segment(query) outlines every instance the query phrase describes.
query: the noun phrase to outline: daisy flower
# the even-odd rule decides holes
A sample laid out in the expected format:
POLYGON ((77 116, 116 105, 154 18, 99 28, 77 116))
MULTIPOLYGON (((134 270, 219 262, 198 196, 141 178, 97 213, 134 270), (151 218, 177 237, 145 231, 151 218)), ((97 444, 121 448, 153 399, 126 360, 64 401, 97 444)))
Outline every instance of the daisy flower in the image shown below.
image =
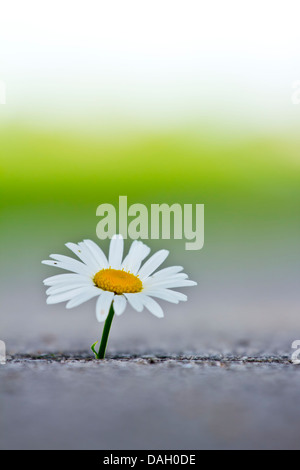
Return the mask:
POLYGON ((140 313, 146 307, 152 314, 159 318, 164 316, 162 308, 155 299, 161 299, 176 304, 187 299, 186 295, 172 289, 196 285, 197 283, 188 279, 187 274, 182 273, 183 267, 179 266, 173 266, 156 271, 169 255, 169 250, 160 250, 153 255, 142 265, 143 260, 150 254, 150 248, 141 241, 133 241, 127 256, 123 259, 124 241, 122 235, 114 235, 110 243, 108 259, 98 245, 89 239, 77 244, 67 243, 66 245, 79 259, 57 254, 50 255, 51 260, 42 261, 43 264, 57 267, 71 272, 50 277, 44 280, 44 284, 49 287, 46 292, 48 305, 66 301, 66 308, 69 309, 77 306, 97 296, 96 309, 96 317, 99 322, 105 322, 99 353, 95 351, 96 342, 91 346, 96 358, 104 358, 109 331, 114 314, 121 315, 125 310, 127 303, 140 313))

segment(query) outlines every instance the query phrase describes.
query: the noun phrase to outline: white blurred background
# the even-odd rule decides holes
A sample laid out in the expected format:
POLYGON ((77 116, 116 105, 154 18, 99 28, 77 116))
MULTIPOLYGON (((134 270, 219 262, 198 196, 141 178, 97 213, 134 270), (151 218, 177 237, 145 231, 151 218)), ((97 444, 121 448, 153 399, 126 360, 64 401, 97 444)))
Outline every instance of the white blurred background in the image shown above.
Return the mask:
POLYGON ((120 125, 126 120, 128 127, 142 128, 150 126, 156 128, 190 125, 197 117, 215 127, 220 124, 243 131, 281 129, 298 130, 300 108, 292 104, 293 83, 300 78, 300 31, 299 26, 300 6, 298 1, 256 0, 244 2, 237 0, 214 0, 210 1, 188 0, 153 0, 149 1, 131 0, 112 0, 108 2, 100 0, 53 0, 49 2, 12 0, 2 5, 0 12, 0 79, 7 83, 7 106, 0 109, 1 122, 27 119, 27 123, 79 127, 94 130, 95 117, 101 120, 101 128, 120 125))

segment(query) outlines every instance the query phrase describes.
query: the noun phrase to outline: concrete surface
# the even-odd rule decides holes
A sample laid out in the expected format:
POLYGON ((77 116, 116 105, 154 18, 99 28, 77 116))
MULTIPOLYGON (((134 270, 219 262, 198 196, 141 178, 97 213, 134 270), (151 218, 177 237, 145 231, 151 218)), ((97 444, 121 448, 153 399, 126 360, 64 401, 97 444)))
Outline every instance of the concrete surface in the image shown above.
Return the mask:
POLYGON ((0 449, 7 449, 299 449, 300 423, 299 391, 300 387, 300 367, 290 362, 290 351, 278 353, 260 352, 253 345, 231 344, 234 353, 168 354, 160 352, 149 354, 141 353, 136 355, 112 352, 105 361, 95 361, 88 352, 63 353, 14 354, 8 357, 6 365, 0 365, 0 449))
POLYGON ((253 270, 241 268, 230 272, 227 263, 201 275, 190 273, 199 283, 198 289, 185 289, 190 301, 180 305, 162 303, 166 318, 159 320, 146 311, 139 313, 128 308, 123 316, 114 318, 108 346, 108 359, 102 362, 93 360, 88 346, 100 339, 103 326, 96 321, 93 300, 69 312, 63 304, 48 306, 42 281, 51 272, 36 272, 31 269, 40 259, 28 264, 29 274, 20 276, 22 281, 15 290, 15 278, 1 281, 0 339, 5 341, 9 357, 6 365, 0 365, 0 449, 285 449, 300 449, 300 367, 290 362, 292 341, 300 339, 299 316, 299 274, 281 269, 253 270))

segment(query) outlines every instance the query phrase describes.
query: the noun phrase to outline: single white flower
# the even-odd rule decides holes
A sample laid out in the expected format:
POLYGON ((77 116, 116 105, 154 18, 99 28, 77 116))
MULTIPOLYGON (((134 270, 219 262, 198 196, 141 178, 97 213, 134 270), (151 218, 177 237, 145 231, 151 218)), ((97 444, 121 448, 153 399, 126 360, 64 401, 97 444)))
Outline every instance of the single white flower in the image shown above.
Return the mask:
POLYGON ((98 245, 89 239, 77 244, 67 242, 66 246, 82 261, 66 256, 56 254, 50 255, 51 260, 42 261, 42 263, 72 272, 49 277, 43 281, 46 286, 50 286, 46 292, 48 294, 47 303, 52 304, 67 301, 66 308, 71 308, 77 306, 94 297, 98 297, 96 304, 96 316, 99 322, 105 321, 112 305, 116 315, 120 315, 124 312, 127 302, 139 313, 145 307, 154 315, 160 319, 164 316, 162 308, 154 298, 162 299, 175 304, 187 300, 187 296, 172 289, 198 284, 188 278, 187 274, 182 273, 183 267, 179 266, 174 266, 155 271, 164 262, 170 252, 166 250, 159 250, 142 265, 142 261, 150 254, 150 248, 140 241, 134 241, 131 246, 128 255, 123 259, 124 242, 122 235, 114 235, 110 244, 108 260, 98 245))

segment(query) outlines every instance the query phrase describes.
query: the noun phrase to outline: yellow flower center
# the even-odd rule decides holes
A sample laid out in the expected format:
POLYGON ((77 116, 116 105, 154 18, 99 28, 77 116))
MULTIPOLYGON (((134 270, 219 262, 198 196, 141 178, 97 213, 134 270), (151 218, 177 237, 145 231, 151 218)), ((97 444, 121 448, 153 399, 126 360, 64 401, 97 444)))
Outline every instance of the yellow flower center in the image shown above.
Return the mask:
POLYGON ((114 292, 116 294, 120 295, 124 293, 137 293, 142 291, 143 286, 141 281, 138 277, 131 273, 123 270, 118 270, 110 268, 106 269, 103 269, 96 273, 94 277, 94 281, 97 287, 101 288, 102 290, 114 292))

